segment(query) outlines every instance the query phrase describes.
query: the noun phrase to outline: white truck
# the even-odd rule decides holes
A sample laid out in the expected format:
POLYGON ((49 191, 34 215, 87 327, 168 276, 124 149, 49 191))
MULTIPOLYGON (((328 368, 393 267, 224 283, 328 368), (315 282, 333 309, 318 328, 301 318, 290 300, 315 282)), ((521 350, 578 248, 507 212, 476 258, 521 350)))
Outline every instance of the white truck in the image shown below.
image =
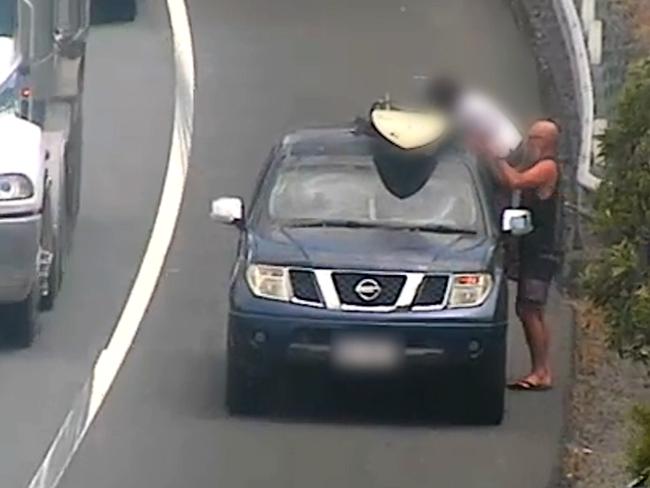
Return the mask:
POLYGON ((65 271, 80 203, 82 136, 82 108, 86 39, 89 26, 90 0, 0 0, 0 333, 7 333, 15 347, 30 347, 38 331, 39 311, 51 309, 59 291, 65 271))

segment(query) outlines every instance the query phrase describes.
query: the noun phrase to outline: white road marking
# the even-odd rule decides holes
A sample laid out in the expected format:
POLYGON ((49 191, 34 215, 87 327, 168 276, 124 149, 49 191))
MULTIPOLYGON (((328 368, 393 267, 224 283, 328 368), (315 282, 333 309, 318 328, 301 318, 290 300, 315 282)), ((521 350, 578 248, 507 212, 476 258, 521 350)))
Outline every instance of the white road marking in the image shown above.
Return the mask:
POLYGON ((94 366, 91 376, 73 405, 30 483, 28 488, 55 488, 60 480, 98 413, 131 347, 156 288, 171 244, 180 212, 185 186, 193 132, 195 73, 192 34, 185 0, 167 0, 173 38, 175 69, 175 102, 173 132, 166 175, 155 221, 140 268, 116 326, 107 347, 103 350, 94 366))

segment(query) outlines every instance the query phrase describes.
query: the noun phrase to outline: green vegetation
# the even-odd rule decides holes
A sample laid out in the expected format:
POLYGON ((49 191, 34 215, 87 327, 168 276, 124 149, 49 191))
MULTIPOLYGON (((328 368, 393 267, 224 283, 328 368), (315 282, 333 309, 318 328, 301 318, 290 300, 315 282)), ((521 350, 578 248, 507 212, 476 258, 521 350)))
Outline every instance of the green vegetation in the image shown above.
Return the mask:
POLYGON ((628 450, 628 468, 630 472, 640 476, 647 476, 650 472, 650 434, 650 406, 637 406, 633 408, 631 417, 633 424, 633 429, 632 438, 628 450))
POLYGON ((631 69, 619 103, 617 115, 603 139, 603 151, 607 162, 604 179, 594 198, 595 217, 593 228, 604 248, 588 266, 583 275, 582 285, 589 299, 602 308, 611 329, 612 344, 624 355, 645 361, 650 359, 650 275, 648 261, 650 251, 650 109, 650 59, 645 59, 634 65, 631 69))
MULTIPOLYGON (((608 326, 610 344, 623 356, 646 364, 650 363, 650 130, 650 57, 635 63, 631 68, 617 108, 617 116, 602 139, 606 165, 603 181, 593 200, 594 214, 593 229, 603 246, 596 258, 588 264, 582 276, 582 289, 587 299, 602 311, 608 326)), ((628 452, 628 468, 633 475, 644 477, 650 472, 650 405, 638 405, 632 411, 633 433, 628 452)))

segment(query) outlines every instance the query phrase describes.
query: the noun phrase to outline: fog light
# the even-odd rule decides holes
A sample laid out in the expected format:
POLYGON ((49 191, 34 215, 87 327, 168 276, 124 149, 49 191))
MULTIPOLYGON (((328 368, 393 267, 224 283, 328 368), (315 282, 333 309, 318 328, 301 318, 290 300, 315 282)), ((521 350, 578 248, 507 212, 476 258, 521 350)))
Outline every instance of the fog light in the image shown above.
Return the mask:
POLYGON ((480 355, 482 351, 482 347, 481 343, 477 340, 471 340, 468 344, 468 351, 471 358, 476 358, 480 355))
POLYGON ((252 338, 254 342, 258 345, 260 345, 264 344, 267 340, 267 334, 263 331, 255 331, 253 334, 252 338))

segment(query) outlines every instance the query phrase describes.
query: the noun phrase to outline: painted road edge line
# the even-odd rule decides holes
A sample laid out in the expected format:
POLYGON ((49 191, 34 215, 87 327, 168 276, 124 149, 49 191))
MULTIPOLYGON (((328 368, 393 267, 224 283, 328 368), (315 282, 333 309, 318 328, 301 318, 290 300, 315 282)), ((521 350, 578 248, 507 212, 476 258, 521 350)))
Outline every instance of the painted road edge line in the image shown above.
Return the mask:
POLYGON ((132 345, 154 293, 173 239, 183 200, 193 133, 195 82, 194 52, 188 10, 185 0, 166 0, 172 32, 175 70, 175 97, 173 129, 166 174, 153 228, 137 275, 107 346, 100 354, 93 367, 91 375, 79 393, 28 486, 30 488, 56 488, 97 415, 132 345))

